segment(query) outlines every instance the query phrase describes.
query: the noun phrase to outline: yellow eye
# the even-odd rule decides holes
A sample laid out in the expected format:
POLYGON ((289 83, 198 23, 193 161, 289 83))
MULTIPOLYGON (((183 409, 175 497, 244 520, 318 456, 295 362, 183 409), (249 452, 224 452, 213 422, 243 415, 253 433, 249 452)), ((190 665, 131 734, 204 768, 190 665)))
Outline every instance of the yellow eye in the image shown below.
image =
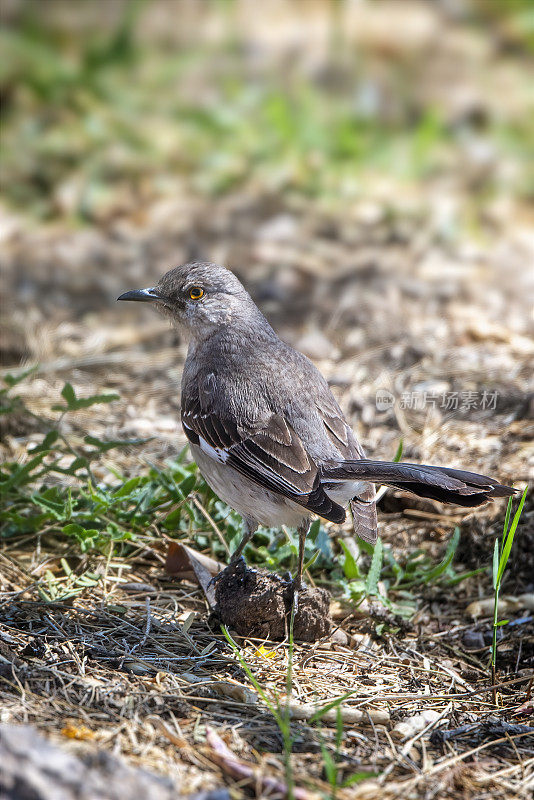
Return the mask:
POLYGON ((204 291, 201 287, 195 286, 194 286, 189 289, 189 297, 193 300, 197 300, 203 297, 204 293, 204 291))

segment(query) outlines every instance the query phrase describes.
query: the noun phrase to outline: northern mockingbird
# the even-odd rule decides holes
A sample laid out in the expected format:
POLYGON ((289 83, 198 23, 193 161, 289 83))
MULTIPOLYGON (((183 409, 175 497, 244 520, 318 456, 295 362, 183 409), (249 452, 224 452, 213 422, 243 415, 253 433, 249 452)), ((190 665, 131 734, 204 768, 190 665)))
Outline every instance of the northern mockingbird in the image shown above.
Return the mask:
POLYGON ((490 477, 452 468, 368 460, 323 377, 309 359, 280 339, 232 271, 211 263, 197 262, 174 268, 165 274, 153 288, 129 290, 117 299, 150 302, 169 316, 190 338, 182 379, 181 414, 183 428, 199 470, 215 493, 242 516, 245 531, 231 562, 237 560, 259 525, 296 527, 299 537, 299 557, 294 589, 299 589, 302 575, 305 540, 313 514, 339 524, 345 520, 347 506, 351 509, 355 534, 374 545, 378 536, 374 483, 404 489, 416 495, 466 507, 475 507, 493 498, 511 496, 515 491, 490 477))

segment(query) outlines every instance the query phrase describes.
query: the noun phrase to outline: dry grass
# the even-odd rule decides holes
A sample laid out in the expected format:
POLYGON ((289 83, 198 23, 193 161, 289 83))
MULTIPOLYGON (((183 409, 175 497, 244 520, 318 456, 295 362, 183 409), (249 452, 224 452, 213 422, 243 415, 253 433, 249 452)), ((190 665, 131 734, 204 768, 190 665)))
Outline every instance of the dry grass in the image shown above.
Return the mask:
MULTIPOLYGON (((216 729, 236 756, 254 765, 254 773, 283 776, 281 732, 237 662, 223 635, 208 626, 204 601, 198 587, 185 581, 169 583, 151 553, 122 560, 93 557, 89 566, 102 577, 98 585, 69 603, 45 604, 36 600, 36 580, 44 564, 53 570, 58 567, 62 548, 43 540, 37 570, 30 564, 35 554, 24 542, 4 548, 1 558, 4 587, 0 630, 2 721, 31 722, 55 740, 69 740, 72 748, 99 746, 124 755, 129 761, 173 777, 184 793, 214 787, 229 779, 206 738, 206 725, 216 729)), ((297 786, 327 793, 320 744, 335 752, 335 711, 318 726, 308 724, 313 711, 353 690, 341 707, 344 739, 337 754, 339 774, 344 780, 356 772, 369 771, 377 775, 352 788, 340 789, 338 797, 406 796, 528 798, 533 786, 532 730, 480 739, 482 723, 495 717, 502 723, 521 723, 517 710, 532 694, 532 671, 520 668, 503 676, 497 709, 492 701, 486 653, 467 652, 461 646, 461 633, 471 625, 458 623, 459 607, 442 599, 438 627, 432 610, 422 607, 409 633, 376 638, 368 618, 355 619, 336 606, 346 643, 331 641, 295 647, 293 658, 292 729, 295 741, 292 759, 297 786), (475 725, 471 733, 440 745, 429 736, 434 732, 470 723, 475 725), (424 713, 422 726, 399 731, 396 723, 424 713)), ((266 693, 285 703, 288 645, 254 641, 240 641, 241 652, 266 693)), ((532 627, 522 639, 523 654, 533 651, 532 627)))

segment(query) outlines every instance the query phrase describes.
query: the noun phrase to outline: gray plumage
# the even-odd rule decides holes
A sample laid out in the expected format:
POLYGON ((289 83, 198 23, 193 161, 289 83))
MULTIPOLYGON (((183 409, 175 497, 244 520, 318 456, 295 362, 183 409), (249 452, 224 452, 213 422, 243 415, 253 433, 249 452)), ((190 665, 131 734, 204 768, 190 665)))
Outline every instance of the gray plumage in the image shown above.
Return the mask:
POLYGON ((219 265, 194 262, 167 272, 154 288, 127 292, 118 299, 151 301, 185 330, 190 342, 182 378, 182 424, 200 471, 217 494, 244 517, 245 535, 239 554, 258 524, 274 526, 284 524, 300 528, 302 549, 310 515, 315 514, 339 524, 345 520, 345 508, 350 504, 356 533, 368 542, 376 542, 377 528, 374 483, 398 487, 419 495, 470 507, 482 504, 493 497, 510 496, 515 491, 486 476, 445 468, 368 460, 323 377, 308 358, 281 341, 234 274, 219 265))

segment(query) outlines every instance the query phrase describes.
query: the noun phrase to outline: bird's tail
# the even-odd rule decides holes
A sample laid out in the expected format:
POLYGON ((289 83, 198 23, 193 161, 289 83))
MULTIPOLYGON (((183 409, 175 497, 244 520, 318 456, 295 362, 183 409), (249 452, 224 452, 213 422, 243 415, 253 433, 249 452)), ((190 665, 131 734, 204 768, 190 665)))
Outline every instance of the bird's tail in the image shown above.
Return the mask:
POLYGON ((428 498, 465 507, 475 507, 495 498, 513 496, 517 490, 502 484, 490 477, 461 470, 434 466, 360 459, 332 463, 322 468, 322 479, 329 482, 338 482, 361 480, 401 489, 421 497, 428 498))

